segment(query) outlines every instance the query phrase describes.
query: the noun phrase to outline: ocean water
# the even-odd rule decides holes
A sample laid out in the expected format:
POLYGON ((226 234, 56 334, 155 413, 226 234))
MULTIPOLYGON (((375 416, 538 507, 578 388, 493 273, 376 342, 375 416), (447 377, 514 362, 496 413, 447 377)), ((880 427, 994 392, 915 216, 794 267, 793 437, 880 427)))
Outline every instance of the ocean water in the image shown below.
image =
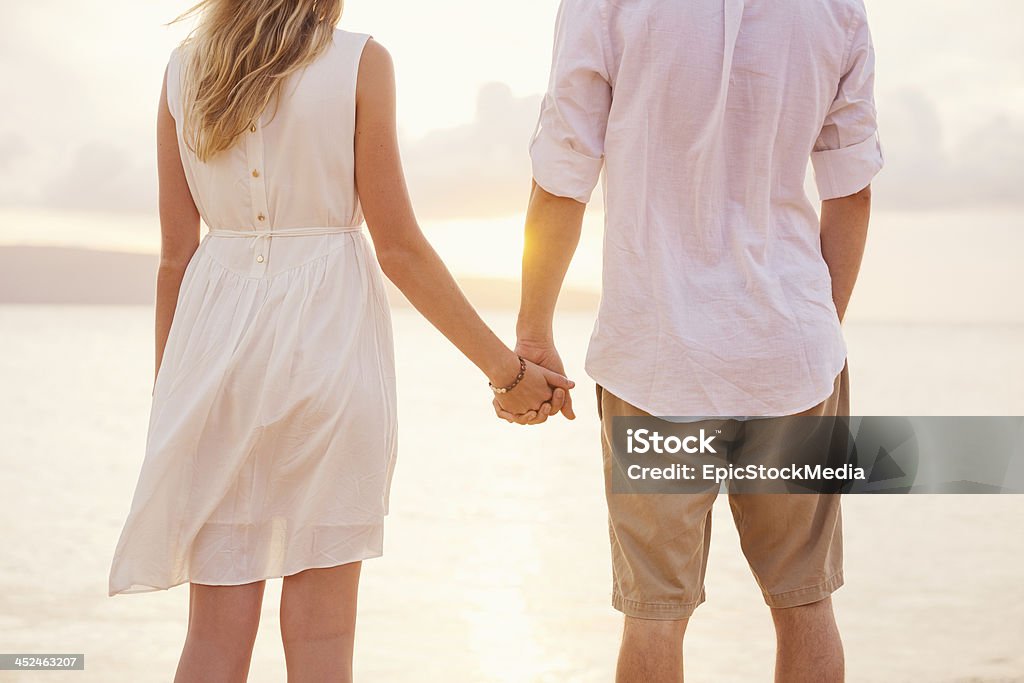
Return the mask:
MULTIPOLYGON (((354 664, 358 680, 390 682, 610 682, 622 619, 610 606, 610 567, 593 386, 580 369, 593 316, 576 312, 558 318, 557 337, 576 390, 577 419, 528 428, 494 420, 484 378, 412 309, 394 310, 399 383, 400 450, 383 557, 364 563, 354 664)), ((107 597, 107 571, 143 456, 152 374, 152 312, 144 307, 0 306, 0 462, 3 466, 0 512, 0 652, 85 653, 85 672, 0 672, 0 681, 158 682, 171 680, 184 637, 189 589, 107 597)), ((849 682, 930 683, 1024 681, 1024 537, 1018 532, 1024 509, 1022 496, 862 496, 844 500, 846 584, 834 597, 847 651, 849 682)), ((1024 325, 850 323, 846 328, 855 414, 1024 414, 1024 325)), ((774 643, 769 615, 740 551, 726 503, 716 505, 706 601, 692 618, 686 641, 688 682, 770 681, 774 643)), ((270 579, 250 679, 257 683, 286 680, 277 620, 281 580, 270 579)), ((484 317, 507 338, 514 326, 509 311, 488 311, 484 317)))

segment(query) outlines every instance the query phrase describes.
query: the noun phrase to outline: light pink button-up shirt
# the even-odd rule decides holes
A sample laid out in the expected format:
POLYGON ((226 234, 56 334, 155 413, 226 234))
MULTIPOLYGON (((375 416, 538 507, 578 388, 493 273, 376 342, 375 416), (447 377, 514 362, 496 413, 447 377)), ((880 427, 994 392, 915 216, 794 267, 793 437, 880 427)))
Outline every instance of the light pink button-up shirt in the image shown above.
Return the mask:
POLYGON ((862 0, 562 0, 558 15, 550 81, 530 150, 536 182, 550 193, 588 202, 602 172, 606 215, 602 298, 586 361, 587 374, 611 392, 642 409, 659 416, 763 416, 788 414, 807 409, 828 397, 846 358, 846 347, 832 298, 830 275, 820 249, 818 217, 803 188, 809 158, 822 200, 848 195, 864 188, 883 165, 873 97, 874 52, 862 0))

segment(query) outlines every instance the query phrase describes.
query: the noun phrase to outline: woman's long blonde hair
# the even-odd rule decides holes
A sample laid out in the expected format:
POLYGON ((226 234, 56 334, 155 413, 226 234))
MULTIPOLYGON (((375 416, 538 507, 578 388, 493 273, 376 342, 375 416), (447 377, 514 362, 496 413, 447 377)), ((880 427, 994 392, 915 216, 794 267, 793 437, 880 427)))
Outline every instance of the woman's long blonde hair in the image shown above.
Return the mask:
POLYGON ((284 78, 311 62, 329 45, 342 12, 343 0, 203 0, 168 23, 172 24, 197 14, 201 19, 182 43, 182 95, 184 140, 202 162, 232 146, 278 95, 284 78))

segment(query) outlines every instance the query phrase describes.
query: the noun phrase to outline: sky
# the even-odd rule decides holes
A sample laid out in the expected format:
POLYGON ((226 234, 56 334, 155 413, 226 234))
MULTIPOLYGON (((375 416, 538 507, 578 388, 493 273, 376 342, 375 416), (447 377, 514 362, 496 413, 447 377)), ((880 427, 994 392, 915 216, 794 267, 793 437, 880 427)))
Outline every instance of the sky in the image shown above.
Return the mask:
MULTIPOLYGON (((50 0, 5 0, 0 38, 0 80, 7 94, 0 119, 0 212, 28 208, 115 213, 154 213, 156 192, 153 129, 163 70, 169 52, 187 31, 186 25, 163 26, 190 4, 176 1, 109 0, 99 3, 50 0)), ((472 0, 348 0, 340 27, 372 34, 391 51, 396 65, 402 149, 414 202, 421 218, 440 220, 510 216, 522 212, 529 183, 528 145, 548 73, 556 0, 520 0, 514 4, 472 0)), ((876 98, 887 165, 875 183, 876 206, 920 212, 948 206, 1024 208, 1024 193, 1019 188, 1024 156, 1024 46, 1015 31, 1024 23, 1024 4, 1010 0, 866 0, 877 53, 876 98)))

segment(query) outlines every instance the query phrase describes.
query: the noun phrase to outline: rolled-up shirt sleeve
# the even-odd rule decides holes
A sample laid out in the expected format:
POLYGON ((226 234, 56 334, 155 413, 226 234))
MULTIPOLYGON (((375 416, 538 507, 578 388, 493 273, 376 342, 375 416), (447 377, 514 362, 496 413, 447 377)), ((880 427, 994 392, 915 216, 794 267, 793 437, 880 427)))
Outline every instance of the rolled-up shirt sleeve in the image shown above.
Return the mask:
POLYGON ((572 198, 583 203, 588 202, 598 182, 604 161, 604 141, 611 100, 611 88, 606 59, 606 31, 602 3, 591 0, 562 0, 558 10, 549 86, 542 101, 539 119, 529 147, 534 179, 539 186, 553 195, 572 198))
POLYGON ((865 188, 884 165, 884 157, 878 131, 874 92, 875 54, 866 16, 862 6, 853 20, 851 40, 844 72, 839 82, 836 96, 826 115, 821 131, 811 154, 811 161, 818 193, 822 200, 848 196, 865 188))

